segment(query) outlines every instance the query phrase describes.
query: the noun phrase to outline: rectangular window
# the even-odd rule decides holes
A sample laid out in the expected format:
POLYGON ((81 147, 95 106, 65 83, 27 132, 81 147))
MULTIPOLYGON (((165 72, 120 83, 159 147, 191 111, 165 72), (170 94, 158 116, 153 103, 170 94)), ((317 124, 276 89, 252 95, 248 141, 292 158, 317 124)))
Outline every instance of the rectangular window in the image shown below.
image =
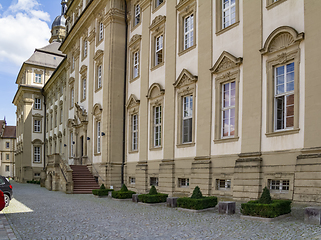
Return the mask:
POLYGON ((70 101, 70 107, 71 109, 74 105, 74 88, 71 88, 70 101))
POLYGON ((136 26, 139 22, 140 24, 140 5, 137 4, 135 7, 135 19, 134 26, 136 26))
POLYGON ((155 8, 156 8, 163 3, 164 0, 156 0, 155 8))
POLYGON ((73 134, 71 131, 70 136, 70 157, 73 157, 73 134))
POLYGON ((193 97, 194 96, 191 95, 183 97, 183 112, 182 117, 183 115, 182 124, 182 143, 188 143, 192 142, 192 132, 193 114, 193 97))
POLYGON ((100 22, 99 27, 99 40, 100 42, 103 38, 103 36, 104 26, 102 22, 100 22))
POLYGON ((34 147, 34 162, 40 162, 40 147, 34 147))
POLYGON ((72 70, 76 69, 75 68, 75 58, 76 57, 72 56, 72 70))
POLYGON ((222 117, 222 122, 221 126, 222 126, 221 132, 221 136, 222 138, 227 137, 233 137, 235 133, 235 86, 235 81, 224 84, 222 84, 222 111, 221 115, 222 117))
POLYGON ((192 46, 193 46, 194 42, 194 15, 192 14, 184 18, 184 50, 192 46))
POLYGON ((289 180, 274 180, 270 179, 269 182, 269 187, 271 191, 278 192, 285 192, 289 191, 289 180))
POLYGON ((231 180, 223 179, 217 179, 216 182, 217 186, 217 190, 227 190, 231 189, 231 180))
POLYGON ((274 104, 275 108, 274 112, 275 120, 275 130, 292 129, 294 125, 294 62, 275 68, 275 87, 274 104))
POLYGON ((154 109, 154 130, 154 147, 160 147, 161 145, 161 127, 162 111, 161 106, 155 106, 154 109))
POLYGON ((222 29, 223 29, 235 23, 236 21, 236 9, 235 0, 222 0, 222 29))
POLYGON ((10 147, 10 143, 8 142, 6 142, 6 148, 9 148, 10 147))
POLYGON ((9 165, 6 165, 5 167, 5 171, 8 172, 9 172, 9 165))
POLYGON ((97 123, 97 153, 100 153, 101 151, 101 123, 99 120, 97 123))
POLYGON ((185 187, 189 186, 189 178, 178 178, 178 186, 181 187, 185 187))
POLYGON ((102 65, 99 65, 97 69, 98 73, 97 83, 97 87, 98 89, 102 87, 102 65))
POLYGON ((133 57, 133 78, 134 78, 138 77, 139 73, 139 51, 135 51, 137 52, 134 52, 133 57))
POLYGON ((129 183, 131 184, 135 184, 135 178, 131 177, 129 177, 129 183))
POLYGON ((6 160, 9 160, 9 154, 6 154, 6 160))
POLYGON ((34 177, 40 177, 40 173, 36 173, 35 172, 34 177))
POLYGON ((158 186, 158 178, 156 177, 151 177, 150 180, 150 186, 158 186))
POLYGON ((37 74, 36 72, 35 77, 35 83, 41 83, 41 74, 37 74))
POLYGON ((34 132, 41 132, 41 121, 39 120, 34 120, 34 132))
POLYGON ((138 116, 139 115, 135 114, 133 115, 132 116, 132 151, 134 151, 138 150, 138 116))
POLYGON ((55 111, 54 114, 54 126, 57 127, 57 111, 55 111))
POLYGON ((83 79, 82 84, 83 91, 82 92, 82 98, 83 100, 86 99, 86 79, 83 79))
POLYGON ((63 119, 63 108, 61 105, 60 112, 60 123, 62 123, 63 119))
POLYGON ((41 99, 37 98, 35 98, 35 109, 41 109, 41 99))
POLYGON ((84 43, 83 50, 83 57, 85 58, 87 56, 88 42, 87 40, 84 40, 83 45, 84 43))
POLYGON ((161 36, 156 37, 155 46, 155 66, 156 66, 161 63, 163 62, 163 35, 159 35, 161 36))

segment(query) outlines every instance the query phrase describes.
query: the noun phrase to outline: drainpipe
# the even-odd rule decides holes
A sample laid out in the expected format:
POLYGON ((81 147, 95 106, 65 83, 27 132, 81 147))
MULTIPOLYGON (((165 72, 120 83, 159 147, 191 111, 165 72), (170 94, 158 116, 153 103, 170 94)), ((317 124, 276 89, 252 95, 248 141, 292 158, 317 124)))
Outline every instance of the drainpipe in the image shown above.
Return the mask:
POLYGON ((123 145, 123 152, 121 170, 121 185, 125 184, 124 183, 124 167, 126 154, 125 153, 125 137, 126 119, 126 101, 127 89, 126 91, 127 83, 127 52, 128 32, 127 13, 127 0, 124 0, 125 4, 125 22, 126 26, 125 41, 125 54, 124 79, 124 83, 123 102, 123 145))
POLYGON ((45 159, 46 155, 45 153, 46 145, 46 121, 47 123, 46 118, 46 102, 44 94, 44 92, 42 91, 44 107, 44 119, 43 124, 44 128, 43 129, 44 134, 43 138, 44 136, 44 141, 43 156, 43 164, 44 162, 43 170, 45 170, 46 166, 46 157, 45 159))

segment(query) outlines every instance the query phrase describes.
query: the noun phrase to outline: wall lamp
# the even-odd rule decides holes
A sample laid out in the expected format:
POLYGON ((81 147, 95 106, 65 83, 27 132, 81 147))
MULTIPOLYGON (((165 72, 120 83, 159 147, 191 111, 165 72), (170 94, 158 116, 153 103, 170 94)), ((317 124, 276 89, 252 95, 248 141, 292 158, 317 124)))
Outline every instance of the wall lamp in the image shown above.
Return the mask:
POLYGON ((90 137, 87 137, 87 140, 90 140, 90 137))
POLYGON ((65 147, 68 145, 64 144, 64 148, 65 147))
POLYGON ((73 144, 75 144, 75 141, 73 141, 73 144))
POLYGON ((105 136, 105 133, 103 132, 100 134, 103 136, 105 136))

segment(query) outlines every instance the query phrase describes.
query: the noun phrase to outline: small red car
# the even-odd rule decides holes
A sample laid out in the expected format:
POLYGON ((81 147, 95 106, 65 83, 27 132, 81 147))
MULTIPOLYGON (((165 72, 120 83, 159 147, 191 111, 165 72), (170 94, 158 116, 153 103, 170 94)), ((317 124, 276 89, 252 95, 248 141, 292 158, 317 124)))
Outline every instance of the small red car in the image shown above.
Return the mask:
POLYGON ((5 201, 4 194, 0 189, 0 211, 3 210, 6 204, 5 201))

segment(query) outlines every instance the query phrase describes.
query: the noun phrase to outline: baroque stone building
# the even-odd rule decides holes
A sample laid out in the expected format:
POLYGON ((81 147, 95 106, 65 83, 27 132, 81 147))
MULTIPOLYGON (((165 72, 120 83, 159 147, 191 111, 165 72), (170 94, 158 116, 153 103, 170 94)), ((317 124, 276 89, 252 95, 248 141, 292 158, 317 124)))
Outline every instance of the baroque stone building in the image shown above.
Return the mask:
POLYGON ((6 120, 4 119, 5 120, 0 120, 0 175, 7 177, 13 177, 14 175, 15 154, 16 138, 16 126, 7 126, 6 120))
POLYGON ((123 181, 131 189, 141 193, 147 192, 152 184, 160 191, 176 196, 190 195, 195 186, 199 186, 204 195, 215 195, 238 200, 257 199, 265 185, 270 188, 272 197, 290 199, 299 202, 321 202, 319 194, 321 187, 320 176, 321 136, 318 120, 320 113, 319 93, 321 89, 317 64, 321 51, 318 42, 321 33, 317 27, 320 17, 321 2, 316 0, 261 0, 257 1, 229 0, 208 1, 204 0, 75 0, 67 2, 66 21, 66 37, 59 48, 66 56, 42 89, 46 107, 45 147, 47 162, 44 174, 45 184, 50 189, 73 192, 72 165, 86 165, 99 182, 119 189, 123 181))

